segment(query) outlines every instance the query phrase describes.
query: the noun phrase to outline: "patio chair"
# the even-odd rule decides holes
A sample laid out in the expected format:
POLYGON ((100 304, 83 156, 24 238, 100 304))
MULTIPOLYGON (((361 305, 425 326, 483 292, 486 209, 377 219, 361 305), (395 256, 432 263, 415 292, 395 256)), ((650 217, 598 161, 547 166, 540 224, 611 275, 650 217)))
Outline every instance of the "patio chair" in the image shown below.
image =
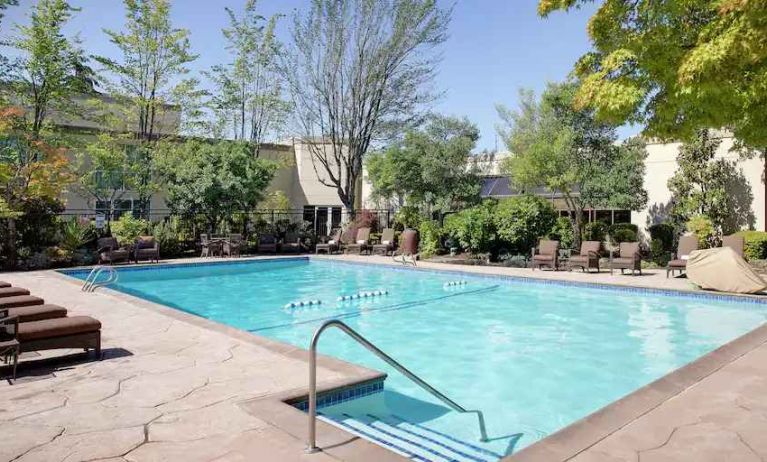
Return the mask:
POLYGON ((418 250, 419 242, 418 231, 411 229, 405 229, 400 236, 400 245, 398 251, 394 252, 392 256, 393 260, 404 265, 409 265, 416 266, 416 263, 419 256, 418 250))
POLYGON ((342 229, 338 228, 333 231, 330 239, 326 242, 322 243, 318 243, 315 248, 315 253, 319 254, 322 250, 328 254, 331 254, 335 252, 340 250, 341 241, 342 233, 342 229))
POLYGON ((257 249, 257 253, 264 253, 268 252, 276 254, 277 252, 277 241, 276 237, 272 234, 263 234, 259 235, 257 249))
POLYGON ((99 259, 99 264, 112 264, 123 261, 129 261, 130 257, 130 253, 129 249, 120 246, 116 238, 114 237, 105 237, 97 240, 99 259))
POLYGON ((283 252, 295 253, 299 253, 302 249, 301 238, 297 233, 293 232, 286 233, 286 235, 279 249, 283 252))
POLYGON ((686 270, 689 256, 692 252, 698 250, 699 246, 699 241, 697 235, 686 235, 680 237, 677 245, 677 249, 673 259, 668 262, 666 269, 666 277, 668 278, 670 273, 672 276, 677 270, 680 274, 686 270))
POLYGON ((160 251, 159 244, 155 238, 151 236, 142 236, 137 239, 134 248, 134 260, 137 264, 141 260, 147 260, 159 263, 160 251))
POLYGON ((623 242, 619 244, 618 254, 617 258, 613 256, 613 252, 611 252, 609 266, 612 275, 614 269, 620 269, 622 275, 625 269, 630 269, 633 276, 638 269, 640 275, 642 275, 641 262, 642 262, 639 243, 637 242, 623 242))
POLYGON ((222 254, 222 242, 218 240, 211 240, 208 234, 200 234, 201 257, 208 257, 222 254))
POLYGON ((395 246, 395 230, 392 228, 385 228, 382 233, 380 243, 376 244, 372 246, 372 254, 380 253, 385 256, 389 255, 390 252, 393 253, 395 246))
POLYGON ((19 342, 20 352, 25 352, 55 349, 67 349, 82 348, 86 350, 93 349, 100 357, 101 345, 101 322, 89 316, 74 316, 34 321, 22 322, 16 317, 10 317, 0 320, 0 341, 7 341, 15 339, 19 342))
POLYGON ((600 258, 599 253, 601 246, 601 241, 582 241, 579 255, 571 255, 567 262, 567 266, 570 271, 575 267, 580 267, 584 272, 588 271, 589 273, 591 268, 596 268, 597 272, 601 271, 599 264, 600 258))
POLYGON ((4 288, 0 288, 0 298, 19 296, 30 295, 29 290, 23 288, 17 287, 6 287, 4 288))
POLYGON ((12 284, 9 283, 4 281, 0 281, 0 288, 12 287, 12 284))
POLYGON ((743 236, 732 234, 734 235, 724 236, 722 239, 722 247, 728 247, 732 249, 739 257, 744 258, 744 252, 745 242, 743 236))
POLYGON ((241 257, 241 250, 243 243, 243 239, 242 234, 230 234, 228 240, 223 242, 223 251, 224 255, 230 256, 234 256, 241 257))
POLYGON ((347 253, 351 252, 355 252, 361 255, 363 251, 370 252, 370 234, 371 230, 368 226, 363 228, 359 228, 357 232, 356 239, 354 242, 347 245, 345 250, 347 253))
POLYGON ((539 243, 538 247, 532 249, 531 269, 547 267, 557 271, 559 262, 558 257, 560 244, 559 241, 541 239, 539 243))
POLYGON ((11 317, 17 317, 20 322, 26 322, 57 318, 66 317, 67 313, 67 309, 58 305, 48 304, 41 305, 37 305, 16 307, 7 308, 0 310, 0 319, 11 317))
POLYGON ((0 309, 29 306, 42 305, 45 303, 44 299, 35 296, 27 295, 20 296, 16 296, 0 298, 0 309))

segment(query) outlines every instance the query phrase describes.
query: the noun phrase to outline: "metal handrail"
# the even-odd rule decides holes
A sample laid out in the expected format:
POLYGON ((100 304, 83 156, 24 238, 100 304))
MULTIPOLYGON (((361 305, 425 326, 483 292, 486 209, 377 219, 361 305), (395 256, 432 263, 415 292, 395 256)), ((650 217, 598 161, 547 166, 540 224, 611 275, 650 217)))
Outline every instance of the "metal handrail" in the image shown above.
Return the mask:
POLYGON ((119 277, 119 273, 110 266, 103 265, 94 267, 86 278, 85 282, 82 287, 81 290, 85 292, 94 292, 97 288, 111 284, 117 281, 119 277), (109 271, 109 277, 104 281, 98 282, 98 276, 105 271, 109 271))
POLYGON ((335 327, 341 330, 374 354, 428 392, 440 400, 455 411, 462 413, 475 413, 477 417, 482 441, 488 441, 484 416, 481 410, 467 410, 443 394, 381 350, 357 332, 344 323, 338 320, 328 320, 319 327, 313 336, 310 347, 309 370, 309 423, 308 444, 305 452, 314 453, 320 450, 316 445, 316 416, 317 412, 316 405, 317 394, 316 385, 316 366, 317 348, 320 336, 328 328, 335 327))

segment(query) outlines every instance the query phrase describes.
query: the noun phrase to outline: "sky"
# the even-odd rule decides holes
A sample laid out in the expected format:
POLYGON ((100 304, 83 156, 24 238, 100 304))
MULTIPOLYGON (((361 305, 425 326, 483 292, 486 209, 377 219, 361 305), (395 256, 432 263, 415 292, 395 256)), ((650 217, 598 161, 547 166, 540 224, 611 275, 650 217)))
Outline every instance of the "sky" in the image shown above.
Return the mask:
MULTIPOLYGON (((499 121, 496 110, 497 103, 516 108, 519 88, 530 88, 539 93, 548 81, 560 81, 566 78, 578 58, 591 48, 586 29, 588 19, 594 11, 594 6, 567 13, 556 13, 544 20, 536 15, 537 0, 456 0, 449 30, 449 39, 442 46, 443 59, 433 88, 444 92, 444 96, 435 103, 433 110, 447 115, 466 116, 479 127, 481 134, 476 150, 504 150, 502 142, 496 135, 496 125, 499 121)), ((220 30, 227 25, 226 6, 240 12, 246 0, 172 0, 172 18, 174 26, 189 29, 192 47, 199 57, 189 68, 196 73, 227 60, 220 30)), ((122 0, 69 0, 73 6, 81 8, 67 27, 68 34, 79 34, 88 53, 112 57, 120 56, 101 29, 121 29, 124 23, 124 11, 122 0)), ((286 14, 278 29, 278 36, 284 41, 290 40, 289 17, 296 11, 308 8, 309 0, 259 0, 258 9, 262 15, 286 14)), ((24 22, 34 0, 19 0, 19 6, 8 9, 2 25, 2 36, 11 31, 14 23, 24 22)), ((619 132, 624 137, 634 134, 636 130, 626 127, 619 132)), ((453 4, 440 0, 444 7, 453 4)))

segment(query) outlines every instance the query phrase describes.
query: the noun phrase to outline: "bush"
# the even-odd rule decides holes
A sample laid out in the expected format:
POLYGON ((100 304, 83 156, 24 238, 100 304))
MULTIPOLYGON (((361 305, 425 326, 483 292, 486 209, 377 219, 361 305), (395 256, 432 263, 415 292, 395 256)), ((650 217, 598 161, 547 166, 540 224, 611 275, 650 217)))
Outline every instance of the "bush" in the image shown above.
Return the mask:
POLYGON ((559 217, 552 228, 548 235, 549 239, 560 241, 560 247, 563 249, 569 249, 573 247, 575 239, 572 224, 569 218, 563 217, 559 217))
POLYGON ((597 241, 601 242, 605 241, 607 233, 608 226, 605 222, 599 221, 594 221, 586 224, 584 228, 583 239, 587 241, 597 241))
POLYGON ((539 238, 548 234, 557 221, 557 213, 549 202, 539 197, 533 196, 521 196, 500 201, 495 209, 494 219, 498 237, 504 244, 508 245, 511 252, 520 255, 527 255, 531 249, 536 245, 539 238))
POLYGON ((767 232, 755 231, 741 231, 735 234, 743 236, 745 243, 744 254, 748 260, 762 260, 767 259, 767 232))
POLYGON ((612 235, 616 233, 616 232, 620 232, 624 230, 628 230, 633 232, 633 234, 638 236, 639 232, 638 226, 634 224, 630 223, 616 223, 609 226, 608 229, 608 234, 612 235))
POLYGON ((718 240, 712 220, 706 216, 698 214, 690 218, 686 224, 686 230, 691 233, 695 234, 698 238, 700 248, 704 249, 707 248, 716 247, 718 243, 718 240))
POLYGON ((648 229, 651 240, 651 247, 652 245, 652 241, 659 241, 659 245, 661 245, 663 250, 667 252, 673 252, 674 250, 675 231, 672 225, 665 223, 651 225, 648 229))
POLYGON ((396 213, 394 217, 395 227, 399 232, 405 229, 418 229, 423 219, 423 217, 418 207, 412 206, 402 206, 396 213))
POLYGON ((139 236, 145 234, 150 224, 146 220, 135 218, 130 214, 125 213, 118 220, 111 223, 111 234, 122 244, 133 244, 139 236))
POLYGON ((151 233, 157 242, 164 257, 177 257, 181 255, 183 251, 182 238, 178 225, 178 221, 175 217, 167 221, 162 221, 155 223, 152 227, 151 233))
POLYGON ((58 239, 58 243, 59 247, 70 254, 74 254, 77 250, 94 240, 96 235, 94 226, 89 221, 81 221, 77 219, 70 219, 72 220, 61 221, 58 239))
POLYGON ((440 249, 440 243, 443 236, 443 230, 436 221, 427 221, 420 222, 419 231, 419 253, 424 258, 428 258, 436 254, 440 249))
POLYGON ((496 228, 494 220, 495 205, 495 201, 486 201, 479 205, 469 208, 457 213, 450 215, 445 218, 444 227, 445 234, 459 243, 461 247, 468 250, 472 253, 488 252, 494 250, 496 242, 496 228))
POLYGON ((670 259, 670 251, 665 248, 665 243, 660 239, 652 239, 650 243, 650 258, 653 262, 662 267, 666 266, 670 259))

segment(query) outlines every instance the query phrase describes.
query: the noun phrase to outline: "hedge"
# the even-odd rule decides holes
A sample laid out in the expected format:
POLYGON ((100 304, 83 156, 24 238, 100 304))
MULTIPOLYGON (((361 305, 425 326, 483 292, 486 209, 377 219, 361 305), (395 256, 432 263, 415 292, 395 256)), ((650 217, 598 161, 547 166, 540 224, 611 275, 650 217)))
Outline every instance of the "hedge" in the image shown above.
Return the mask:
POLYGON ((745 245, 744 252, 747 259, 752 260, 762 260, 767 259, 767 232, 757 231, 741 231, 735 234, 744 237, 745 245))

